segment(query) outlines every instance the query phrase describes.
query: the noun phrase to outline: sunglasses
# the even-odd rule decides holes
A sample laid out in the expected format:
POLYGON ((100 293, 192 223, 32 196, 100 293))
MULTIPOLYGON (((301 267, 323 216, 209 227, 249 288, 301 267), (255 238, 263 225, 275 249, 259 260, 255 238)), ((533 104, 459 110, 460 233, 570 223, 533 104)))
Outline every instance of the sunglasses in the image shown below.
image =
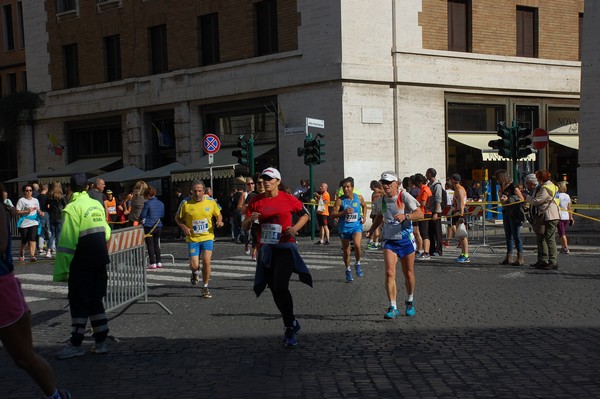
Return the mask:
POLYGON ((252 182, 250 182, 245 184, 249 185, 253 185, 256 183, 252 182))
POLYGON ((381 184, 388 185, 390 185, 394 182, 392 181, 381 180, 381 184))

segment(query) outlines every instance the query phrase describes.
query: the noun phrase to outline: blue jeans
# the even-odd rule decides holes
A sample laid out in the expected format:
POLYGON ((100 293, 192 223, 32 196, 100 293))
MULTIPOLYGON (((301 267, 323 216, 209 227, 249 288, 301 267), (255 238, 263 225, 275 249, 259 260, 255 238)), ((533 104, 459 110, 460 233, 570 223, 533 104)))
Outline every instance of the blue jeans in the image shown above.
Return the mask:
POLYGON ((505 234, 507 253, 511 253, 516 246, 517 251, 521 253, 523 252, 523 245, 520 232, 521 230, 522 222, 515 217, 509 216, 507 214, 503 214, 503 225, 505 234))
POLYGON ((61 232, 63 223, 62 219, 60 220, 52 220, 51 218, 50 223, 50 230, 51 234, 50 239, 48 245, 48 249, 56 249, 61 232))

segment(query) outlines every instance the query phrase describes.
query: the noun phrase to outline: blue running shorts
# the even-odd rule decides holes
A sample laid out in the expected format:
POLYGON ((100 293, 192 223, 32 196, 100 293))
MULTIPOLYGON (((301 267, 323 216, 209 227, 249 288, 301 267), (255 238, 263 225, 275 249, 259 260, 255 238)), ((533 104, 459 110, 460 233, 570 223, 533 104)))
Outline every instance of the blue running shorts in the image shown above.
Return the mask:
POLYGON ((393 252, 400 258, 410 255, 416 251, 416 244, 414 239, 414 235, 411 233, 409 237, 403 238, 399 240, 388 240, 384 242, 383 248, 389 250, 393 252))
POLYGON ((358 225, 348 230, 340 231, 338 236, 342 239, 349 240, 353 240, 353 235, 356 233, 362 233, 363 229, 363 228, 362 224, 358 224, 358 225))
POLYGON ((214 245, 214 241, 212 240, 206 240, 208 241, 198 242, 189 242, 188 244, 189 256, 191 257, 196 256, 200 256, 201 253, 206 250, 207 251, 213 251, 214 245))

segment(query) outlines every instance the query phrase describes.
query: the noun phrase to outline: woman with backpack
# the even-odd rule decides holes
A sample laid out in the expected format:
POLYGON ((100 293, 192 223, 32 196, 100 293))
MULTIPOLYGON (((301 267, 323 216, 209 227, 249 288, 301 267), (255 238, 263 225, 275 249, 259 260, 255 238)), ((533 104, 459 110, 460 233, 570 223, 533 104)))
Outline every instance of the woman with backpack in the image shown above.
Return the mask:
POLYGON ((46 205, 47 203, 47 210, 49 215, 50 233, 50 239, 47 246, 47 255, 55 254, 56 250, 56 243, 58 242, 61 232, 63 223, 62 216, 62 210, 66 207, 67 201, 60 182, 54 182, 48 195, 46 205))

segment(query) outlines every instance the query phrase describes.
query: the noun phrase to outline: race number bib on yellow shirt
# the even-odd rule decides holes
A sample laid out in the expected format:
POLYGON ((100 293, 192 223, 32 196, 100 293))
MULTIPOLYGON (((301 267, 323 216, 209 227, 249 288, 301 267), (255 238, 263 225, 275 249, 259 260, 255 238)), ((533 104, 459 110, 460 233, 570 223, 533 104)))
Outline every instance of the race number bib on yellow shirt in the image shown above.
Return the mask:
POLYGON ((208 221, 207 219, 204 219, 200 220, 193 220, 192 223, 192 229, 194 234, 198 234, 207 233, 209 228, 208 221))
POLYGON ((278 244, 281 238, 282 230, 282 226, 277 224, 261 224, 261 244, 278 244))
POLYGON ((354 213, 350 214, 347 214, 345 218, 345 221, 349 223, 357 222, 359 217, 358 213, 354 213))

